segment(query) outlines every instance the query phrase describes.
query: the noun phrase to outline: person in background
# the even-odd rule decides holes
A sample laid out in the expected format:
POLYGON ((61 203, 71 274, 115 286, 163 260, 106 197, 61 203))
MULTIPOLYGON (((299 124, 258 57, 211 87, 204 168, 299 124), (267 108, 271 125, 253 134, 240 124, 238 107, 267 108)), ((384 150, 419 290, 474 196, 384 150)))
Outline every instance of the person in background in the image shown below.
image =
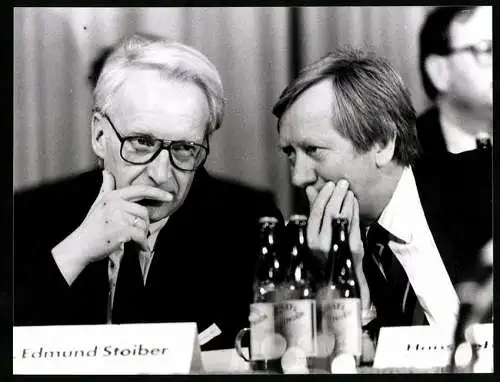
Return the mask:
POLYGON ((476 149, 476 136, 481 133, 492 137, 493 123, 493 81, 492 58, 492 7, 488 6, 479 7, 438 7, 428 14, 420 33, 420 71, 424 89, 433 105, 417 119, 417 130, 423 153, 429 155, 437 155, 445 153, 459 153, 476 149))
POLYGON ((188 46, 155 36, 136 33, 115 45, 105 60, 93 93, 93 107, 89 131, 93 148, 101 168, 55 183, 18 193, 14 197, 15 238, 14 243, 15 299, 13 325, 42 325, 175 322, 197 322, 199 333, 210 327, 215 335, 201 350, 232 348, 238 330, 247 325, 252 293, 251 288, 258 234, 257 220, 262 214, 282 218, 271 195, 212 177, 203 167, 210 150, 210 137, 221 126, 225 101, 219 72, 202 53, 188 46))
POLYGON ((456 256, 467 253, 468 258, 463 260, 466 269, 472 270, 479 260, 477 255, 492 237, 492 177, 493 105, 492 26, 492 6, 472 6, 470 7, 437 7, 429 13, 422 27, 419 40, 420 48, 420 71, 424 89, 432 104, 430 108, 417 118, 417 132, 422 151, 421 160, 429 167, 441 166, 446 182, 446 192, 453 202, 463 212, 459 220, 452 223, 451 234, 456 237, 464 251, 457 252, 456 256), (471 203, 474 208, 460 208, 471 203))
POLYGON ((460 218, 460 210, 473 207, 473 201, 468 205, 450 205, 443 183, 442 174, 437 170, 433 172, 420 164, 415 111, 408 91, 400 75, 382 58, 362 51, 347 49, 335 51, 303 69, 281 94, 272 111, 277 118, 281 149, 290 161, 293 185, 305 189, 310 205, 310 214, 307 227, 307 239, 319 262, 325 261, 331 244, 331 223, 333 218, 343 216, 349 219, 349 243, 361 292, 361 299, 364 317, 375 307, 377 318, 365 327, 374 330, 382 326, 401 326, 430 323, 449 334, 456 325, 459 303, 455 286, 461 281, 460 272, 465 266, 460 262, 468 256, 455 256, 461 249, 449 230, 450 222, 460 218))
POLYGON ((453 343, 449 366, 449 372, 454 373, 489 373, 493 372, 493 363, 488 360, 489 356, 482 356, 474 343, 479 343, 474 327, 476 324, 493 321, 493 240, 491 240, 481 249, 478 262, 474 268, 473 276, 468 280, 461 283, 457 289, 460 301, 460 308, 459 315, 453 338, 453 343))

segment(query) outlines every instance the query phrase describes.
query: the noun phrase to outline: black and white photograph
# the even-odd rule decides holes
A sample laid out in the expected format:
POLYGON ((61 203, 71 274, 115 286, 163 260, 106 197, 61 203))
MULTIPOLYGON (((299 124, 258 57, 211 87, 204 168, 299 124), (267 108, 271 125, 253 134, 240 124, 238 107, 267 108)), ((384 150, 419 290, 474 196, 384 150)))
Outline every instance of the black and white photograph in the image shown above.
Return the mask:
POLYGON ((19 375, 183 374, 198 375, 493 373, 493 6, 365 6, 215 7, 16 7, 13 11, 13 293, 12 297, 13 373, 19 375))

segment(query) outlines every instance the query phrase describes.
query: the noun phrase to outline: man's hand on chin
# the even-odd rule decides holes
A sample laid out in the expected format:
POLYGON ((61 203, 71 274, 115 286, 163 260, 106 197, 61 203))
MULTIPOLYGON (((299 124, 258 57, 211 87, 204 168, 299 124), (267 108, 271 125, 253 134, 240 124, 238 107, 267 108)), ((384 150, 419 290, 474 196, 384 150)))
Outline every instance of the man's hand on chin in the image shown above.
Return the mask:
POLYGON ((150 222, 147 208, 139 203, 139 201, 150 200, 157 204, 172 201, 172 194, 154 187, 141 185, 135 185, 115 190, 115 179, 108 171, 103 170, 103 182, 99 194, 81 225, 60 243, 53 248, 52 254, 58 266, 70 286, 80 273, 89 263, 103 259, 113 252, 122 247, 127 241, 133 241, 139 244, 143 250, 150 250, 147 238, 150 222))

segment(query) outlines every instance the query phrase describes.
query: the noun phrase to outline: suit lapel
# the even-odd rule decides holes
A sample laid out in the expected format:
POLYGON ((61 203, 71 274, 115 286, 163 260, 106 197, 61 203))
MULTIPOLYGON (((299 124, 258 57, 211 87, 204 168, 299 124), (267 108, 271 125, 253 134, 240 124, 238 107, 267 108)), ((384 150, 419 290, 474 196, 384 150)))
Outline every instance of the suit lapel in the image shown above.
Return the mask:
POLYGON ((447 154, 447 149, 439 117, 439 112, 437 108, 432 108, 417 120, 417 126, 418 138, 424 154, 434 156, 447 154))
POLYGON ((453 284, 457 283, 460 270, 456 257, 456 247, 449 229, 450 225, 450 219, 453 219, 455 212, 447 201, 447 196, 446 188, 441 179, 438 173, 427 167, 422 168, 418 166, 413 167, 418 191, 422 206, 428 225, 438 249, 444 265, 453 284))

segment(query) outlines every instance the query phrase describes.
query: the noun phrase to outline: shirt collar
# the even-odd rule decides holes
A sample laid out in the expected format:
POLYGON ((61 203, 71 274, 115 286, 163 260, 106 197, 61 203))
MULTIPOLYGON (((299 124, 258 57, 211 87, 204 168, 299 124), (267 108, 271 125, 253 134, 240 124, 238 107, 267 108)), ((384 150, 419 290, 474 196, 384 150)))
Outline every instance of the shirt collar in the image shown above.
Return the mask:
POLYGON ((150 236, 155 234, 161 230, 169 219, 169 216, 155 222, 150 223, 149 234, 150 236))
POLYGON ((405 167, 394 192, 389 202, 378 219, 378 223, 393 236, 406 243, 410 243, 412 239, 412 228, 415 223, 416 211, 415 212, 416 205, 415 200, 420 201, 414 177, 411 167, 405 167))
POLYGON ((144 252, 147 256, 151 256, 154 251, 155 246, 158 235, 160 230, 164 227, 167 222, 169 218, 169 216, 166 217, 158 221, 151 223, 150 224, 148 237, 148 241, 151 251, 152 252, 144 252))
POLYGON ((444 116, 443 113, 440 113, 440 122, 442 129, 443 134, 448 151, 452 153, 460 153, 466 151, 474 150, 476 147, 476 140, 475 135, 461 128, 444 116))

